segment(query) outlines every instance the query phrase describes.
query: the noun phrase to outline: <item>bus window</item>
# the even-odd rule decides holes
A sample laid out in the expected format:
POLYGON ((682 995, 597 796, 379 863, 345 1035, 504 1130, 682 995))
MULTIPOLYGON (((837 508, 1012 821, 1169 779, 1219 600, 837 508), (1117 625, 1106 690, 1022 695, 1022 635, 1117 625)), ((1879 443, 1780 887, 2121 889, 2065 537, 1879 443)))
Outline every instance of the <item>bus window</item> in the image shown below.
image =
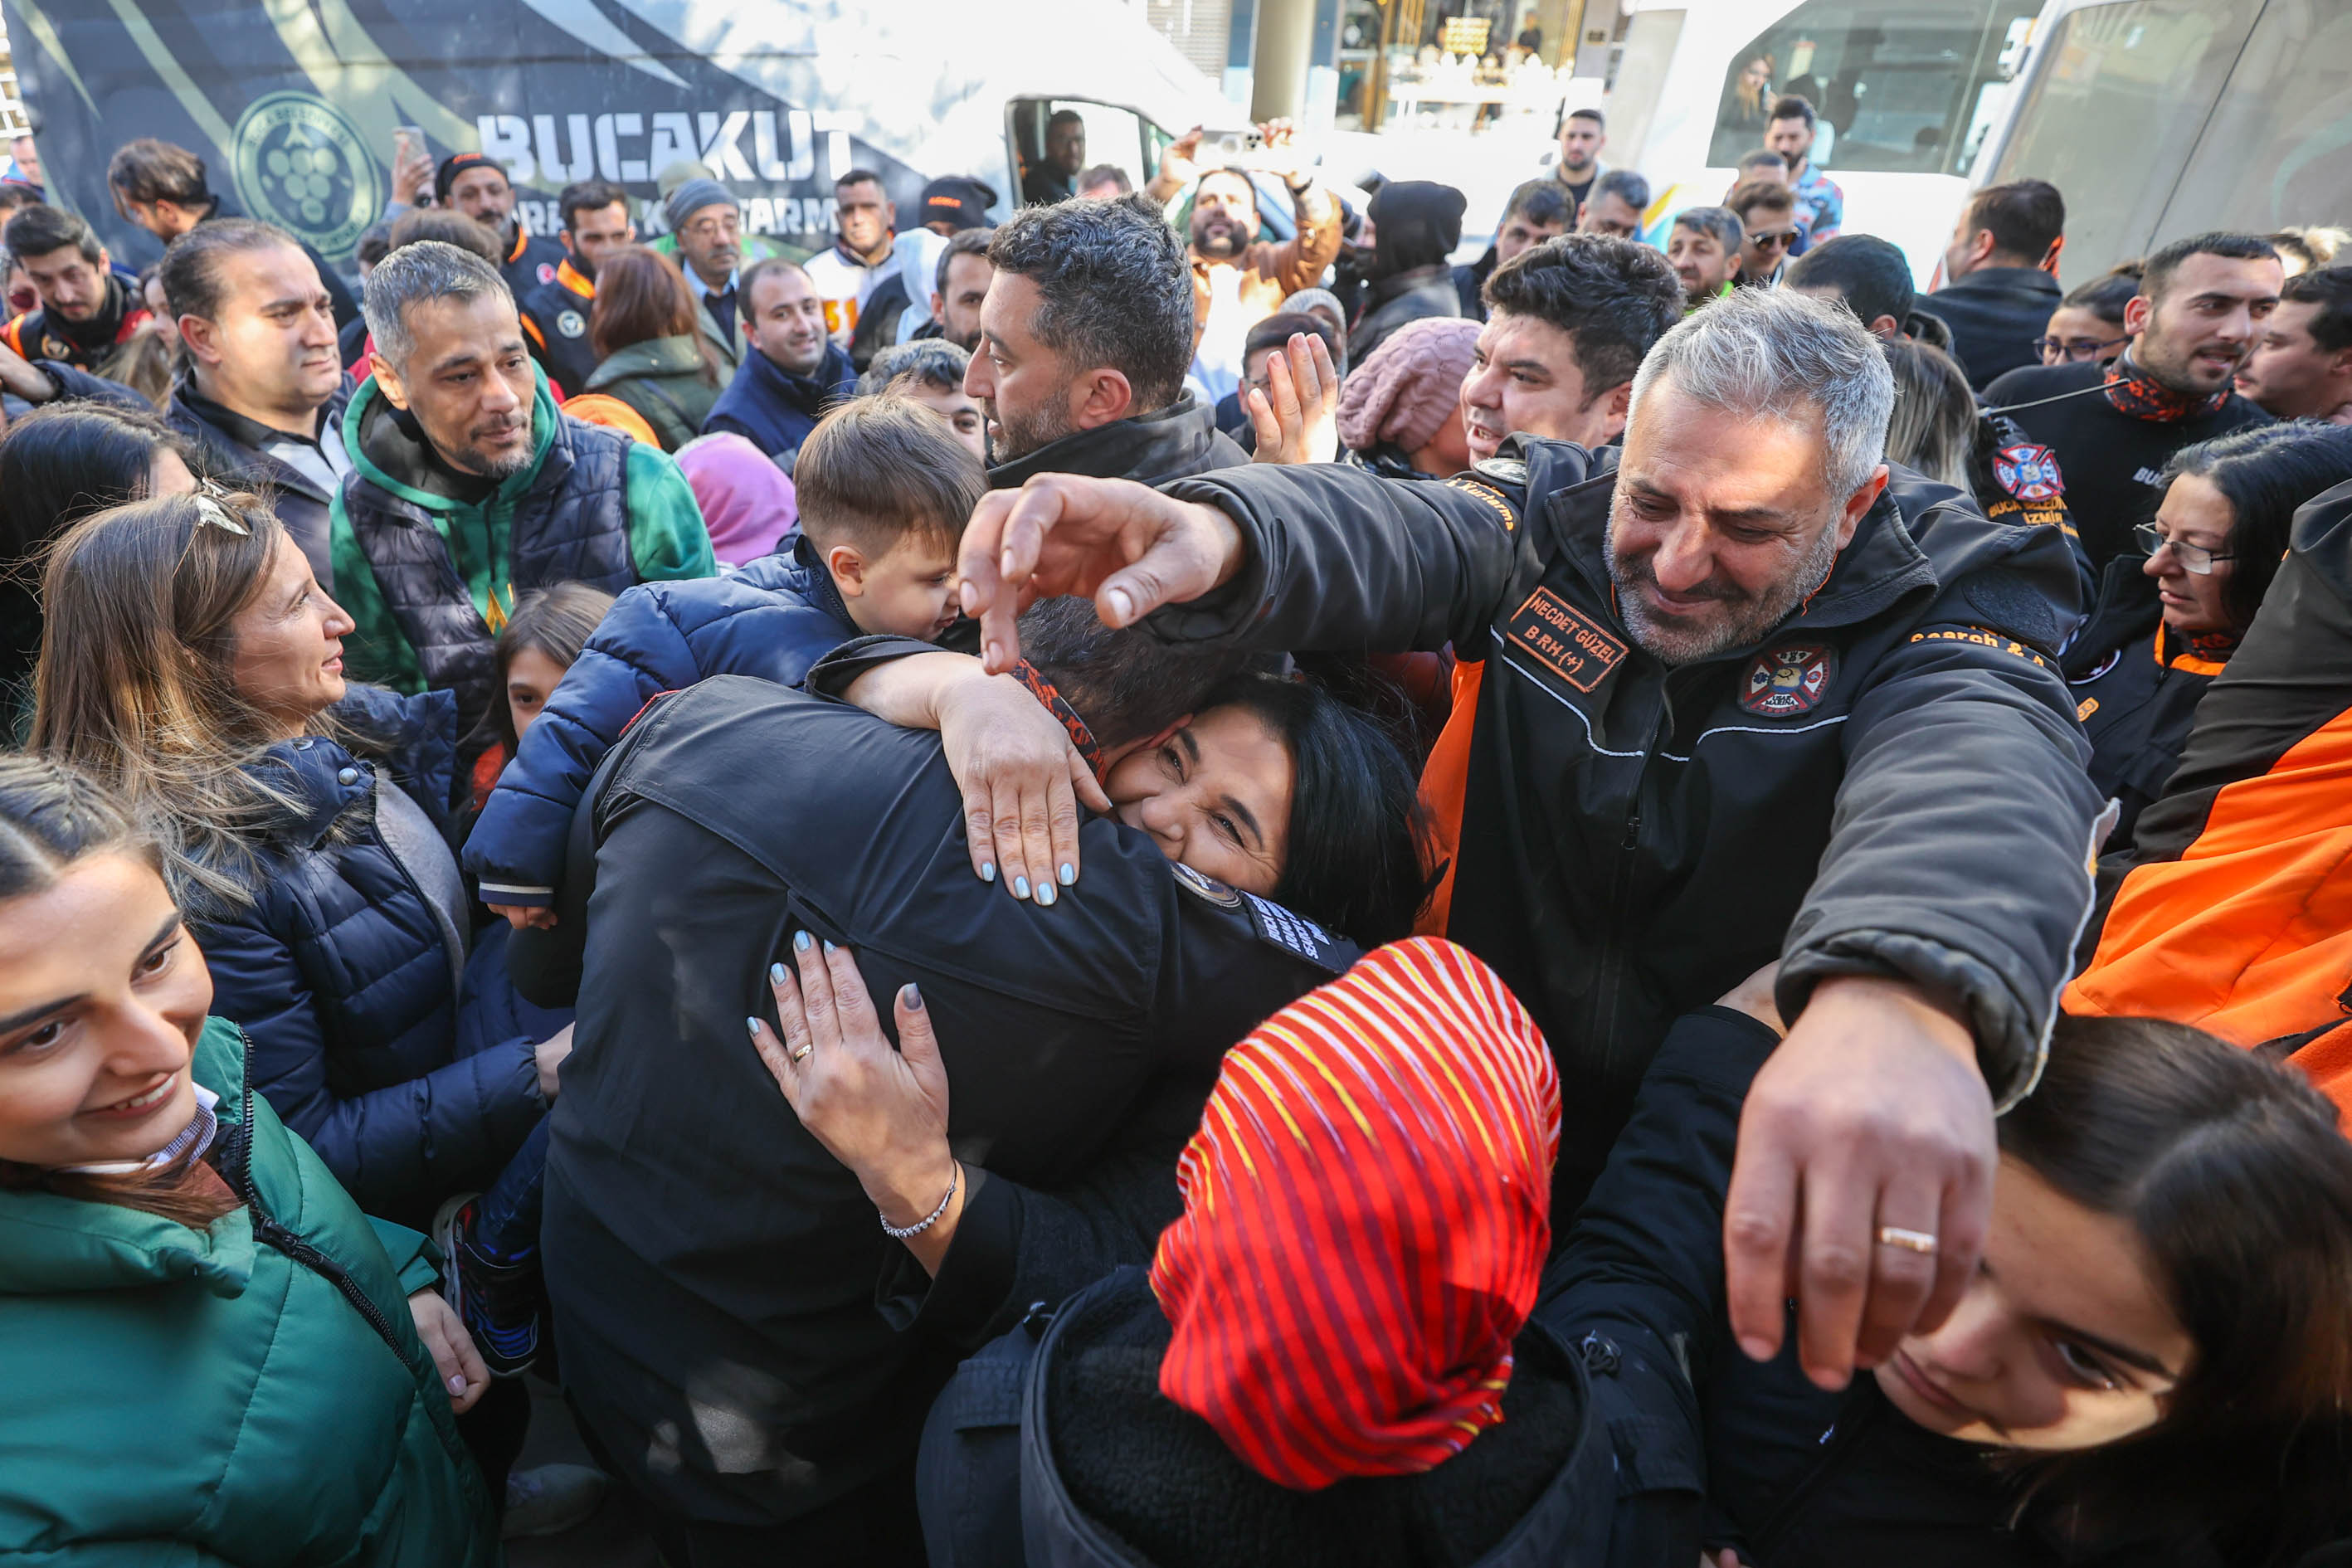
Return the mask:
MULTIPOLYGON (((2158 226, 2177 182, 2245 43, 2263 0, 2126 0, 2084 7, 2060 17, 2050 33, 1992 178, 1996 182, 2032 176, 2057 184, 2067 205, 2065 274, 2078 281, 2119 260, 2138 255, 2158 226)), ((2230 171, 2226 182, 2262 185, 2256 145, 2216 148, 2230 171)), ((2181 233, 2220 226, 2219 196, 2213 210, 2190 221, 2181 233)), ((2269 84, 2256 75, 2249 89, 2267 92, 2269 84)))
POLYGON ((1783 94, 1799 94, 1812 103, 1822 121, 1815 142, 1824 166, 1842 171, 1948 174, 1961 173, 2018 54, 2016 43, 2039 10, 2038 0, 1808 0, 1754 38, 1733 58, 1710 147, 1709 164, 1725 167, 1762 144, 1770 102, 1783 94))
POLYGON ((2343 94, 2345 61, 2352 61, 2352 8, 2273 5, 2267 5, 2252 31, 2151 240, 2158 241, 2212 229, 2267 233, 2289 225, 2342 222, 2352 211, 2352 102, 2343 94))
POLYGON ((1171 138, 1163 130, 1130 110, 1087 100, 1016 100, 1008 105, 1008 120, 1021 160, 1024 199, 1034 201, 1045 195, 1058 172, 1045 170, 1046 144, 1055 115, 1076 113, 1084 134, 1076 174, 1108 163, 1126 175, 1132 187, 1140 190, 1158 165, 1158 154, 1171 138))

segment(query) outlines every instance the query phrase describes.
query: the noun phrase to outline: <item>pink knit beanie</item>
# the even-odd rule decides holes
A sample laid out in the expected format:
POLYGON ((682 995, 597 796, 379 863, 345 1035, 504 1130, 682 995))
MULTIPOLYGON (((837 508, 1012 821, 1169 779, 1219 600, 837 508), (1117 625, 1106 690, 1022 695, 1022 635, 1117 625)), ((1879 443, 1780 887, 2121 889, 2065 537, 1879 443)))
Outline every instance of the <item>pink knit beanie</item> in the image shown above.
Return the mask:
POLYGON ((1477 321, 1462 318, 1424 318, 1409 322, 1383 342, 1360 366, 1352 368, 1342 386, 1337 423, 1341 438, 1351 450, 1366 451, 1385 441, 1407 454, 1424 447, 1434 437, 1458 403, 1461 384, 1472 367, 1474 346, 1481 328, 1477 321))

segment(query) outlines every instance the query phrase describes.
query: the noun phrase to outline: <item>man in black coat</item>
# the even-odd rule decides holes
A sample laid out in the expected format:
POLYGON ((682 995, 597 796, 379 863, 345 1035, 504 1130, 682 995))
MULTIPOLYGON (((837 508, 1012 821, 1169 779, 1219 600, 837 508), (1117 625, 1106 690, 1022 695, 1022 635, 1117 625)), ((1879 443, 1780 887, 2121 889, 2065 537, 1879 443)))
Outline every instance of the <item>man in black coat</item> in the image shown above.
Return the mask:
POLYGON ((822 303, 805 269, 794 261, 771 257, 744 270, 740 286, 743 334, 749 352, 703 422, 702 434, 732 433, 748 438, 789 476, 808 437, 829 406, 854 395, 857 374, 846 353, 831 342, 825 329, 822 303))
POLYGON ((2063 240, 2064 208, 2061 193, 2047 182, 2029 179, 1982 188, 1963 206, 1944 257, 1944 283, 1926 306, 1951 328, 1953 357, 1959 363, 1973 390, 1981 393, 1998 375, 2041 363, 2037 344, 2063 295, 2054 274, 2063 240))
POLYGON ((994 231, 987 254, 994 271, 981 309, 982 344, 972 354, 964 386, 986 414, 991 486, 1009 489, 1043 472, 1120 477, 1152 483, 1248 461, 1239 447, 1216 428, 1213 408, 1197 401, 1183 386, 1193 352, 1194 284, 1186 248, 1147 197, 1131 195, 1115 200, 1024 209, 994 231))
POLYGON ((1984 390, 1988 411, 2011 422, 2024 438, 2006 444, 1994 461, 1995 479, 2012 495, 2031 504, 2037 493, 2063 492, 2094 570, 2136 547, 2131 531, 2153 519, 2162 495, 2158 481, 2171 455, 2187 446, 2270 420, 2268 414, 2231 390, 2233 378, 2280 300, 2284 271, 2269 241, 2253 236, 2210 232, 2177 241, 2147 258, 2139 293, 2126 308, 2125 328, 2135 340, 2117 359, 2011 371, 1984 390))
POLYGON ((1883 353, 1843 310, 1790 290, 1738 292, 1676 326, 1643 362, 1622 458, 1532 441, 1447 482, 1396 482, 1340 468, 1251 468, 1147 489, 1057 478, 982 501, 965 534, 960 570, 992 669, 1018 655, 1010 611, 1022 595, 1092 590, 1105 619, 1176 638, 1297 650, 1453 647, 1475 676, 1423 777, 1449 869, 1428 922, 1488 961, 1528 1006, 1560 1059, 1566 1112, 1554 1206, 1569 1213, 1601 1163, 1666 1024, 1776 957, 1790 1037, 1759 1080, 1744 1129, 1731 1238, 1735 1324, 1760 1354, 1780 1342, 1785 1298, 1799 1295, 1804 1365, 1827 1384, 1888 1352, 1915 1321, 1940 1321, 1973 1269, 1990 1201, 1994 1108, 2029 1090, 2089 894, 2098 804, 2054 651, 2076 616, 2074 564, 2058 531, 1990 524, 1963 493, 1892 472, 1879 460, 1894 392, 1883 353), (1879 1242, 1882 1224, 1937 1237, 1927 1254, 1879 1242))
MULTIPOLYGON (((874 996, 919 982, 955 1089, 949 1137, 977 1185, 919 1314, 1001 1331, 1030 1298, 1077 1289, 1087 1278, 1039 1279, 1037 1252, 1139 1222, 1120 1210, 1084 1215, 1034 1187, 1062 1188, 1126 1157, 1143 1158, 1172 1197, 1174 1161, 1229 1046, 1271 1013, 1346 967, 1351 946, 1173 866, 1150 839, 1097 817, 1079 827, 1087 895, 1017 900, 973 876, 959 792, 934 732, 904 730, 861 710, 749 679, 720 677, 657 700, 609 756, 580 812, 555 927, 517 935, 517 973, 535 1000, 561 994, 563 942, 579 943, 578 1023, 551 1135, 544 1262, 567 1384, 584 1425, 624 1481, 651 1500, 667 1557, 677 1563, 920 1563, 910 1481, 920 1423, 958 1355, 942 1333, 900 1333, 877 1310, 877 1285, 894 1253, 857 1182, 794 1118, 746 1035, 747 1015, 778 1027, 766 976, 802 932, 854 948, 874 996)), ((1138 633, 1106 634, 1082 606, 1053 605, 1030 622, 1036 671, 1110 760, 1148 744, 1241 663, 1240 656, 1167 649, 1138 633)), ((1125 1251, 1149 1247, 1149 1224, 1125 1251)))

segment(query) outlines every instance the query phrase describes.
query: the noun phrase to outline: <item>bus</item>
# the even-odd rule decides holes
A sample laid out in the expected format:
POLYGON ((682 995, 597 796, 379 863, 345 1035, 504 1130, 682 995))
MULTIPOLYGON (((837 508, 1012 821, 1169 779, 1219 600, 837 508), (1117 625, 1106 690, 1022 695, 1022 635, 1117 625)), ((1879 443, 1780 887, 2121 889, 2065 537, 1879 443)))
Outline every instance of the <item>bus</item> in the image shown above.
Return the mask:
POLYGON ((1056 111, 1075 111, 1087 128, 1086 163, 1115 164, 1139 188, 1175 133, 1233 118, 1213 83, 1125 0, 1069 0, 1043 11, 1023 0, 910 0, 845 7, 827 0, 411 0, 395 6, 325 0, 270 5, 199 0, 5 0, 15 61, 58 199, 93 221, 120 259, 137 265, 158 255, 156 242, 116 216, 104 177, 112 151, 134 136, 157 136, 197 152, 217 193, 345 263, 386 202, 396 131, 420 132, 433 155, 482 150, 508 167, 532 232, 553 234, 552 199, 565 184, 596 175, 618 183, 638 202, 640 232, 662 231, 657 185, 664 170, 698 161, 738 196, 746 230, 798 257, 833 243, 833 181, 855 166, 878 172, 909 229, 923 184, 944 174, 978 176, 996 191, 995 216, 1009 216, 1056 111))
POLYGON ((1682 207, 1718 204, 1728 192, 1739 156, 1762 146, 1769 104, 1784 93, 1804 96, 1820 114, 1814 158, 1844 192, 1848 230, 1879 235, 1904 248, 1921 289, 1930 285, 1986 142, 2008 104, 2013 80, 2023 68, 2043 0, 1644 0, 1627 18, 1606 109, 1610 120, 1605 161, 1647 173, 1656 194, 1650 217, 1657 231, 1682 207))
POLYGON ((2290 225, 2352 225, 2352 0, 2048 0, 2015 92, 1987 139, 1973 184, 2038 176, 2059 186, 2067 205, 2063 278, 2076 283, 2174 238, 2214 229, 2269 234, 2290 225))

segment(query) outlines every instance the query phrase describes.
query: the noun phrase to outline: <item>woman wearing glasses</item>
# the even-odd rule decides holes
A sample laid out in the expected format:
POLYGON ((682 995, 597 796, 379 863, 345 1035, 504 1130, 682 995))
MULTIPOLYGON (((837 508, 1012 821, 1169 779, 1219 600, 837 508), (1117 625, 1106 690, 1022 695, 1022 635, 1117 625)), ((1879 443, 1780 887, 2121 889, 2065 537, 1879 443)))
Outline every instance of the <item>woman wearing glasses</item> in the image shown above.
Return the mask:
MULTIPOLYGON (((2199 700, 2251 625, 2286 551, 2294 513, 2305 500, 2352 477, 2352 428, 2299 422, 2260 426, 2182 448, 2165 468, 2157 520, 2134 531, 2145 576, 2155 583, 2161 617, 2152 634, 2126 641, 2073 680, 2079 710, 2093 745, 2092 779, 2119 803, 2122 814, 2109 844, 2127 844, 2138 812, 2163 789, 2187 741, 2199 700)), ((2146 613, 2146 587, 2110 571, 2106 595, 2084 628, 2084 640, 2146 613)))
POLYGON ((2131 260, 2068 292, 2050 318, 2043 336, 2033 342, 2043 366, 2090 361, 2104 363, 2118 358, 2130 340, 2124 324, 2126 306, 2139 291, 2140 263, 2131 260))

